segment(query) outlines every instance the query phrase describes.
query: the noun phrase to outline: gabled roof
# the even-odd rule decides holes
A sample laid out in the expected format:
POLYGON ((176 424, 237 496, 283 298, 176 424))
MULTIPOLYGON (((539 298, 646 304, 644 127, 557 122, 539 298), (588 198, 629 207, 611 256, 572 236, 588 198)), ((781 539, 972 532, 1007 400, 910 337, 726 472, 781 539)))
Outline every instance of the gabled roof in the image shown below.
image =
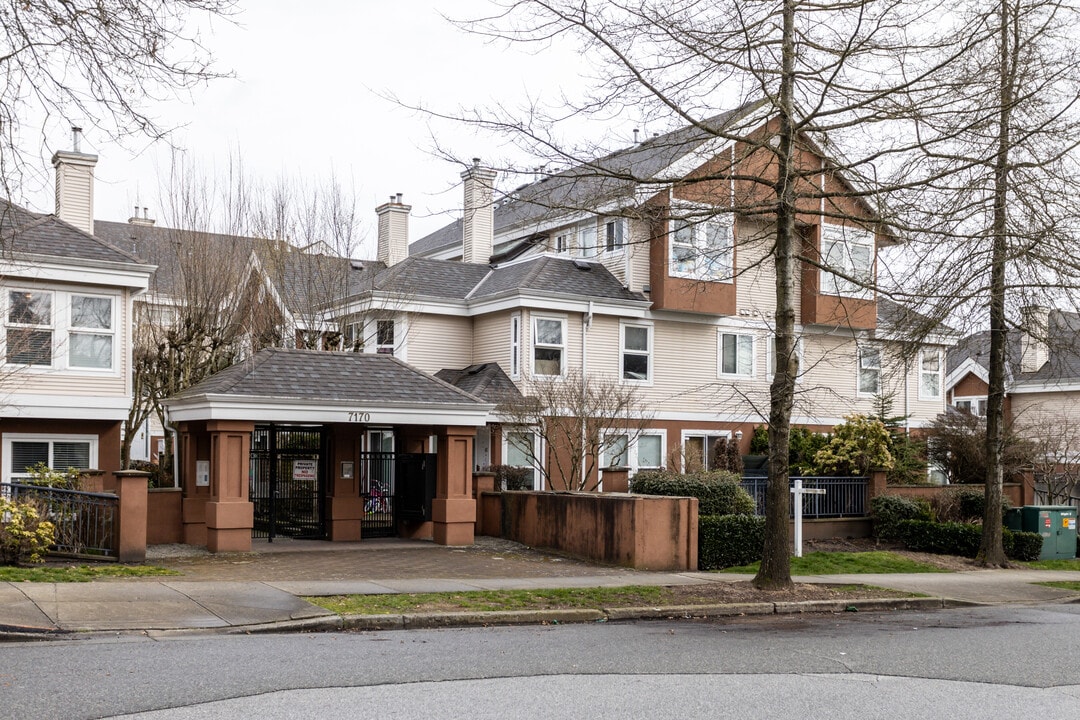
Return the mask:
POLYGON ((878 295, 876 301, 877 324, 879 329, 886 333, 894 334, 898 339, 909 338, 937 338, 949 337, 954 338, 959 335, 958 331, 944 323, 914 310, 910 307, 878 295))
POLYGON ((472 365, 462 369, 441 369, 434 376, 488 402, 499 404, 523 399, 523 395, 497 363, 487 363, 472 365))
POLYGON ((37 257, 133 265, 141 264, 139 259, 133 254, 108 242, 108 238, 102 234, 91 235, 59 219, 55 215, 35 213, 20 207, 6 200, 0 199, 0 240, 4 253, 33 255, 37 257))
MULTIPOLYGON (((582 164, 519 188, 496 205, 494 212, 494 232, 496 236, 513 228, 542 223, 575 211, 595 211, 613 203, 624 204, 631 198, 640 183, 651 181, 666 185, 678 178, 662 176, 664 171, 708 142, 716 139, 717 133, 762 106, 760 101, 708 118, 698 126, 690 125, 656 137, 590 162, 582 164)), ((462 223, 460 219, 410 244, 410 255, 427 255, 462 243, 462 223)))
MULTIPOLYGON (((1038 369, 1032 372, 1021 372, 1022 344, 1022 331, 1015 330, 1007 332, 1006 347, 1006 377, 1014 387, 1030 385, 1041 386, 1080 380, 1080 314, 1051 309, 1047 318, 1047 361, 1038 369)), ((963 338, 949 352, 947 358, 947 372, 952 373, 969 361, 986 370, 989 364, 990 342, 990 331, 982 331, 963 338)))
POLYGON ((260 351, 248 360, 238 363, 171 397, 170 403, 203 396, 227 396, 284 400, 340 402, 353 400, 366 403, 450 405, 484 405, 481 399, 416 369, 391 355, 269 348, 260 351))
POLYGON ((404 297, 417 296, 463 300, 493 270, 487 265, 411 257, 395 265, 381 270, 375 278, 373 288, 378 291, 399 293, 404 297))

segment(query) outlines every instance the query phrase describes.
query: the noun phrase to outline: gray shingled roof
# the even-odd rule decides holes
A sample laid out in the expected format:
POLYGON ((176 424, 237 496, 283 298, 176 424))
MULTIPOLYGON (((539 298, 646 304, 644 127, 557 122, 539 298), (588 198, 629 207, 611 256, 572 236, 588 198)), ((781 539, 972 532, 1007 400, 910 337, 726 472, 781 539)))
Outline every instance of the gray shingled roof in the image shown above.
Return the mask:
POLYGON ((100 234, 90 235, 50 214, 34 213, 0 198, 0 239, 4 252, 24 253, 38 256, 129 264, 140 263, 135 255, 109 243, 108 238, 100 234))
POLYGON ((876 299, 876 306, 878 329, 896 333, 902 337, 920 338, 933 334, 959 335, 957 331, 944 323, 920 313, 905 305, 901 304, 879 295, 876 299))
POLYGON ((499 404, 523 399, 521 392, 496 362, 471 365, 462 369, 443 369, 436 372, 436 377, 488 402, 499 404))
MULTIPOLYGON (((658 136, 589 163, 583 164, 517 189, 496 205, 494 213, 494 233, 498 235, 512 228, 542 222, 575 210, 592 211, 609 203, 626 200, 640 183, 649 181, 672 182, 678 178, 658 177, 662 171, 703 144, 715 138, 717 132, 760 107, 760 101, 706 119, 701 123, 705 128, 689 126, 658 136)), ((460 219, 410 244, 410 255, 426 255, 462 242, 462 223, 460 219)))
POLYGON ((490 266, 451 261, 411 257, 380 272, 375 279, 373 288, 380 291, 400 293, 404 299, 413 296, 435 297, 449 299, 464 299, 491 271, 490 266))
POLYGON ((211 395, 292 400, 340 402, 353 400, 365 403, 451 405, 483 404, 482 400, 450 384, 419 371, 391 355, 331 352, 269 348, 260 351, 251 358, 228 368, 169 398, 175 400, 211 395))
POLYGON ((576 262, 570 259, 541 256, 496 269, 479 286, 472 297, 478 299, 520 290, 565 295, 576 295, 597 298, 638 301, 645 301, 643 294, 628 291, 601 263, 576 262))
MULTIPOLYGON (((1008 375, 1018 383, 1050 383, 1080 379, 1080 314, 1055 310, 1051 310, 1048 317, 1048 330, 1046 340, 1049 359, 1038 370, 1031 372, 1020 372, 1022 352, 1020 331, 1015 330, 1007 332, 1006 349, 1006 362, 1008 375)), ((982 331, 963 338, 947 354, 947 372, 952 372, 970 358, 984 368, 988 368, 990 345, 990 331, 982 331)))

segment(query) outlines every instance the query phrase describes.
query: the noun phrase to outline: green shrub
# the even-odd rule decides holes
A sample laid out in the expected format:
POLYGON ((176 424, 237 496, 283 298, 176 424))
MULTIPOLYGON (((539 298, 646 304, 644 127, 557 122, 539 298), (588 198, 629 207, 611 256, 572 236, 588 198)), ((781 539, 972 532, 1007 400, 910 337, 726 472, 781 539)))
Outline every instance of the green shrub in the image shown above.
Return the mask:
MULTIPOLYGON (((984 519, 985 503, 985 491, 955 486, 945 489, 936 495, 933 505, 934 515, 939 522, 980 522, 984 519)), ((1002 499, 1002 516, 1011 505, 1007 499, 1002 499)))
POLYGON ((1031 562, 1039 559, 1042 551, 1043 538, 1039 533, 1003 530, 1003 543, 1006 555, 1011 559, 1024 562, 1031 562))
POLYGON ((500 490, 533 490, 533 472, 532 468, 506 465, 489 465, 482 469, 487 472, 493 472, 495 476, 495 489, 500 490))
POLYGON ((845 415, 845 422, 834 427, 832 436, 827 445, 813 456, 813 475, 865 476, 873 469, 891 470, 896 463, 889 450, 891 436, 882 421, 859 414, 845 415))
POLYGON ((740 479, 737 475, 723 471, 699 472, 683 474, 662 470, 640 472, 634 476, 631 489, 634 493, 649 495, 696 497, 699 501, 698 516, 711 515, 752 515, 755 510, 754 499, 739 485, 740 479))
POLYGON ((53 544, 55 527, 51 522, 43 519, 35 504, 11 501, 0 497, 0 564, 11 565, 40 562, 45 551, 53 544))
POLYGON ((83 490, 80 471, 76 468, 70 468, 62 472, 53 470, 44 463, 38 463, 26 469, 31 476, 18 481, 22 484, 71 490, 83 490))
POLYGON ((981 540, 982 529, 979 525, 950 522, 944 523, 937 523, 925 520, 902 520, 897 525, 898 531, 897 535, 908 548, 915 551, 957 555, 972 558, 977 555, 981 540))
POLYGON ((699 570, 712 570, 749 564, 758 561, 762 558, 765 534, 765 518, 748 515, 700 515, 699 520, 699 570))
POLYGON ((903 520, 930 520, 932 516, 929 502, 925 500, 892 495, 881 495, 871 499, 871 516, 873 523, 873 531, 876 538, 891 539, 898 537, 898 523, 903 520))
POLYGON ((167 468, 153 462, 138 460, 130 462, 130 469, 149 473, 148 482, 148 487, 159 488, 172 487, 173 483, 173 479, 167 468))

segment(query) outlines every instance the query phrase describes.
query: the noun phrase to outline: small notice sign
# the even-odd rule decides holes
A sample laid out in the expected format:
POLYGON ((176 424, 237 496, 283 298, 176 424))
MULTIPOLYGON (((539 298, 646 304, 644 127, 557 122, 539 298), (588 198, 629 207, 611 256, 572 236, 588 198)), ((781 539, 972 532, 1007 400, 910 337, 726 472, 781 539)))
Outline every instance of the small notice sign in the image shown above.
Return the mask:
POLYGON ((1052 523, 1051 519, 1049 515, 1046 515, 1044 521, 1044 525, 1047 529, 1052 527, 1052 523))
POLYGON ((304 481, 316 481, 317 460, 298 459, 293 461, 293 480, 304 481))
POLYGON ((1076 529, 1076 518, 1067 516, 1063 518, 1063 527, 1066 529, 1076 529))

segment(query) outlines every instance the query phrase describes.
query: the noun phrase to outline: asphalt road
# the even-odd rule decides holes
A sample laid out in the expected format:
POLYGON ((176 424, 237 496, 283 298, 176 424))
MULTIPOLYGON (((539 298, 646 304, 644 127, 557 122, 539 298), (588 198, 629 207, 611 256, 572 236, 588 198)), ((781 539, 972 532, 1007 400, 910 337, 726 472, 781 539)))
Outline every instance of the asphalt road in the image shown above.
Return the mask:
POLYGON ((181 718, 501 718, 806 718, 1036 718, 1080 718, 1080 606, 1057 605, 1021 608, 1013 606, 915 613, 907 612, 775 617, 708 622, 678 621, 344 634, 180 637, 161 640, 125 636, 65 641, 0 644, 0 705, 5 718, 92 718, 126 716, 174 720, 181 718))

